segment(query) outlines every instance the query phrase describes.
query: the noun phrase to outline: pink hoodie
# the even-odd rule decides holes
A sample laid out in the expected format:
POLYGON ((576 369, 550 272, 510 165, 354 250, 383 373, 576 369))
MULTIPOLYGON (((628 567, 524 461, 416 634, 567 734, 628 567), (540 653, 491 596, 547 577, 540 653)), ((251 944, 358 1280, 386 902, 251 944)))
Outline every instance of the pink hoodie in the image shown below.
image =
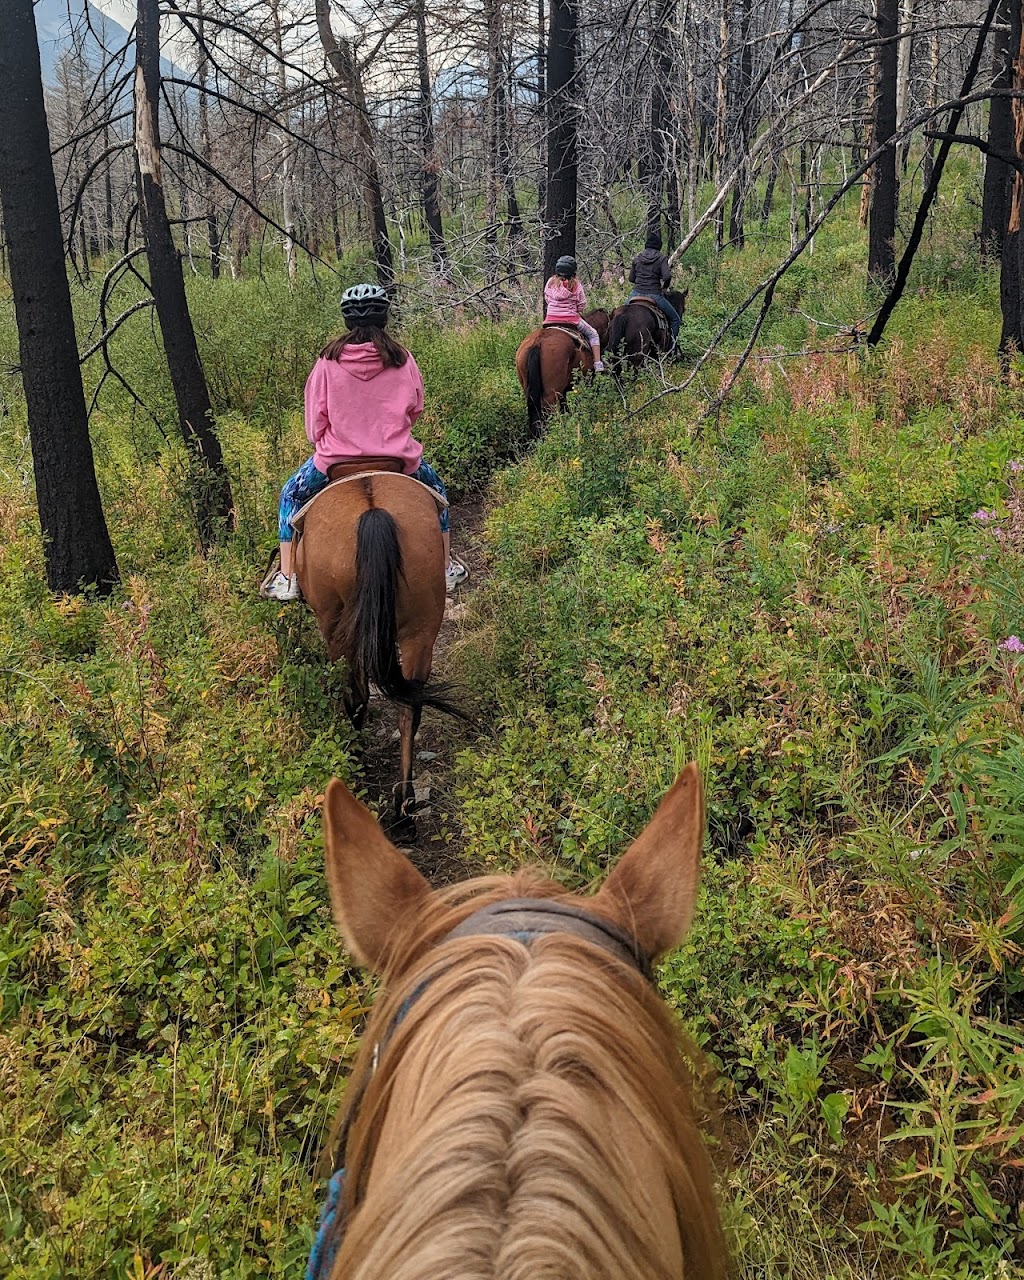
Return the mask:
POLYGON ((416 472, 422 459, 422 445, 412 437, 411 428, 424 409, 423 386, 420 372, 411 354, 403 366, 385 368, 372 343, 345 346, 339 360, 317 359, 305 386, 305 431, 314 448, 314 465, 325 475, 332 463, 369 456, 401 457, 407 475, 416 472))
POLYGON ((578 321, 586 304, 586 296, 582 283, 576 278, 570 281, 566 281, 556 275, 550 278, 545 285, 544 294, 546 306, 545 323, 567 321, 573 323, 578 321))

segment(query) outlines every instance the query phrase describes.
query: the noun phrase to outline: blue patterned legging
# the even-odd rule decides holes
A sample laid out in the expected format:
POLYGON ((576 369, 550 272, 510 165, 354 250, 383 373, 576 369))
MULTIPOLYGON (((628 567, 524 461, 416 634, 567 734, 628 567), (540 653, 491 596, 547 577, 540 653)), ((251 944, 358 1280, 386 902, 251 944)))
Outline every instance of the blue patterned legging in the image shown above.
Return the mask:
MULTIPOLYGON (((317 469, 311 457, 286 482, 282 489, 279 508, 279 541, 290 542, 295 535, 290 520, 305 504, 328 484, 328 477, 317 469)), ((445 486, 431 465, 424 460, 412 476, 447 499, 445 486)), ((442 533, 448 533, 450 525, 448 508, 439 511, 439 522, 442 533)))

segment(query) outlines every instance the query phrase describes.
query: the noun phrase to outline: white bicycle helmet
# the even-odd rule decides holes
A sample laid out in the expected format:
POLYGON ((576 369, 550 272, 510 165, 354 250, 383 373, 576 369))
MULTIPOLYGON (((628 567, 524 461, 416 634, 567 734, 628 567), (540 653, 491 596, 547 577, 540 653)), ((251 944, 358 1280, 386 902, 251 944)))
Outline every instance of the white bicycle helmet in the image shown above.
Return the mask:
POLYGON ((349 328, 356 328, 366 325, 370 325, 383 328, 387 323, 390 301, 387 292, 377 284, 361 283, 344 290, 341 299, 341 308, 344 319, 349 328))

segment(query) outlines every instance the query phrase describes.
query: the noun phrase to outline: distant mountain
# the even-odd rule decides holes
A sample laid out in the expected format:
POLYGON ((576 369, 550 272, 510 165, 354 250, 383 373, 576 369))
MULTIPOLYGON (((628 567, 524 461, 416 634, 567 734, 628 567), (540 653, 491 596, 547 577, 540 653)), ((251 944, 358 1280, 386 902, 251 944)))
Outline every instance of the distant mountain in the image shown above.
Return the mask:
POLYGON ((54 84, 56 67, 61 54, 73 46, 76 32, 80 33, 83 48, 90 64, 99 65, 103 49, 112 50, 120 48, 128 38, 127 30, 104 14, 87 0, 36 0, 35 14, 44 82, 54 84))
MULTIPOLYGON (((62 54, 73 47, 77 37, 80 41, 88 62, 94 68, 99 68, 106 56, 128 45, 123 65, 130 68, 134 61, 134 41, 129 35, 133 22, 134 5, 126 0, 35 0, 35 15, 44 83, 54 85, 57 64, 62 54), (111 10, 119 15, 117 20, 109 14, 111 10)), ((165 75, 180 74, 179 68, 163 57, 160 68, 165 75)), ((166 50, 167 33, 165 29, 163 36, 166 50)))

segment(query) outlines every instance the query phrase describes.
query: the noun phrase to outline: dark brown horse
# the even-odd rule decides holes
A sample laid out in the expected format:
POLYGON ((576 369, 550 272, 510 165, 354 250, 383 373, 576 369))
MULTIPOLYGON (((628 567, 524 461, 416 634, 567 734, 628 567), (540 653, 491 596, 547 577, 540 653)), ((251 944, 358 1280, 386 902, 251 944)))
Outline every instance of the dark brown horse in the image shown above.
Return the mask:
MULTIPOLYGON (((566 395, 576 369, 586 374, 593 372, 593 353, 583 334, 573 335, 571 323, 565 327, 546 325, 530 333, 519 346, 516 355, 517 376, 526 395, 528 422, 533 435, 539 434, 544 417, 556 407, 564 407, 566 395)), ((609 315, 605 309, 595 309, 583 317, 598 333, 603 348, 608 337, 609 315)))
MULTIPOLYGON (((611 316, 607 345, 609 362, 614 369, 619 369, 624 364, 637 370, 646 358, 669 351, 671 344, 671 338, 666 319, 655 303, 641 299, 633 299, 625 305, 615 309, 611 316)), ((688 290, 666 292, 665 297, 681 317, 684 311, 688 290)))
POLYGON ((362 726, 372 685, 398 706, 401 743, 401 780, 395 789, 394 818, 405 834, 412 832, 414 742, 424 705, 460 714, 445 698, 426 692, 435 641, 443 619, 445 606, 445 568, 437 505, 430 490, 407 475, 373 473, 356 475, 323 491, 307 510, 295 555, 295 567, 304 598, 316 615, 331 662, 344 658, 350 675, 345 707, 357 728, 362 726))
POLYGON ((692 1077, 678 1027, 659 997, 650 962, 680 943, 693 917, 704 823, 700 776, 693 764, 685 768, 649 823, 594 896, 581 897, 528 868, 435 892, 407 858, 387 840, 368 811, 336 780, 327 789, 324 808, 326 873, 336 920, 352 956, 381 976, 386 984, 369 1024, 345 1097, 346 1113, 332 1143, 332 1210, 315 1243, 308 1271, 319 1280, 422 1280, 427 1277, 503 1280, 525 1276, 581 1280, 724 1280, 727 1264, 707 1154, 696 1124, 692 1077))

